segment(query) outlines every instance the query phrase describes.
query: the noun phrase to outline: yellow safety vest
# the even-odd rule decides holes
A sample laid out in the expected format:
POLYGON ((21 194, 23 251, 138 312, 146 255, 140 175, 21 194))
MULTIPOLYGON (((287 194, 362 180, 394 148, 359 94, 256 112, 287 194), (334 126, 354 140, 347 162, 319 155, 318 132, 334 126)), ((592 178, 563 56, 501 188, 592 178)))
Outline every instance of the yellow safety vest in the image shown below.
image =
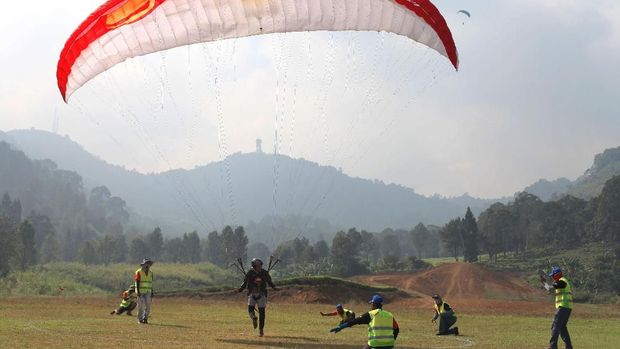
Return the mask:
POLYGON ((343 313, 340 315, 342 320, 344 321, 348 320, 348 313, 353 313, 353 312, 347 309, 343 308, 343 313))
MULTIPOLYGON (((153 272, 149 270, 148 276, 142 269, 139 269, 135 272, 140 274, 139 289, 139 293, 141 294, 152 293, 153 272)), ((136 289, 138 289, 138 282, 136 282, 136 289)))
MULTIPOLYGON (((127 297, 123 299, 119 306, 123 308, 128 308, 131 304, 132 303, 136 302, 137 296, 137 295, 135 292, 131 293, 128 292, 126 293, 127 297)), ((125 293, 126 292, 122 293, 125 294, 125 293)))
POLYGON ((394 317, 390 312, 380 309, 376 309, 369 312, 371 319, 368 329, 368 345, 371 347, 387 347, 394 346, 395 342, 393 325, 394 317))
POLYGON ((572 309, 573 297, 571 287, 568 281, 565 277, 561 277, 559 281, 563 281, 566 283, 566 287, 561 289, 555 289, 555 304, 556 308, 560 308, 560 307, 568 309, 572 309))
MULTIPOLYGON (((446 302, 442 302, 441 306, 438 306, 435 302, 434 306, 437 313, 438 314, 446 313, 445 308, 446 302)), ((455 318, 456 316, 456 314, 452 308, 452 314, 455 318)), ((448 305, 449 307, 449 304, 448 305)))

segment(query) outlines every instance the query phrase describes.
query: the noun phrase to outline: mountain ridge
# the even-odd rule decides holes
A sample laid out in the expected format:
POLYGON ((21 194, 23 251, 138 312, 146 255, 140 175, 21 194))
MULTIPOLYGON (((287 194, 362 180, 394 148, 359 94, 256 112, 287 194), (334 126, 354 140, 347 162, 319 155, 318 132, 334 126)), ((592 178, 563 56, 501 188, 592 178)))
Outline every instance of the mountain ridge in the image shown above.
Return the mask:
POLYGON ((458 197, 448 198, 436 196, 427 197, 416 193, 413 189, 393 183, 386 184, 381 181, 348 176, 332 166, 324 166, 305 159, 294 159, 285 155, 258 153, 235 153, 223 161, 210 163, 190 169, 175 169, 159 173, 144 174, 109 163, 93 155, 67 136, 61 136, 49 132, 31 129, 10 131, 6 133, 10 141, 34 159, 51 159, 61 168, 74 171, 81 175, 87 188, 104 185, 113 192, 120 193, 127 202, 129 207, 145 216, 154 217, 162 221, 173 221, 179 230, 207 230, 220 227, 226 224, 246 224, 259 221, 267 216, 306 216, 326 220, 336 227, 345 228, 355 226, 362 229, 379 231, 387 227, 398 228, 410 228, 421 222, 428 224, 441 224, 454 217, 462 215, 468 205, 477 213, 492 203, 503 199, 478 199, 465 194, 458 197), (276 159, 279 166, 277 185, 274 190, 273 164, 276 159), (171 202, 170 198, 175 198, 175 203, 171 202))

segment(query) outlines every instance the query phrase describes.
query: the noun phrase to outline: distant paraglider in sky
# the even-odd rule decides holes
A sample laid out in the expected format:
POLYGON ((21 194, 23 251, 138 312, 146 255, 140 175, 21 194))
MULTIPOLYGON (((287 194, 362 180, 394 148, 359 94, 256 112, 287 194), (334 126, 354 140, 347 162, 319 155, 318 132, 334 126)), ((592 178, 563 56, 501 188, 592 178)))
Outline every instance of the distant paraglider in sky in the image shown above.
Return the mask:
MULTIPOLYGON (((468 17, 469 18, 471 18, 471 13, 469 11, 465 10, 459 10, 457 13, 457 14, 461 14, 468 17)), ((463 20, 462 24, 464 25, 465 22, 463 20)))
POLYGON ((309 31, 343 31, 347 30, 370 31, 384 31, 402 35, 427 46, 448 58, 454 67, 458 69, 458 55, 452 35, 445 20, 437 8, 428 0, 397 0, 357 1, 324 0, 320 2, 315 0, 241 1, 206 2, 181 0, 109 0, 93 13, 78 27, 67 41, 59 59, 57 72, 58 86, 65 102, 77 90, 94 77, 126 59, 190 44, 273 33, 309 31))

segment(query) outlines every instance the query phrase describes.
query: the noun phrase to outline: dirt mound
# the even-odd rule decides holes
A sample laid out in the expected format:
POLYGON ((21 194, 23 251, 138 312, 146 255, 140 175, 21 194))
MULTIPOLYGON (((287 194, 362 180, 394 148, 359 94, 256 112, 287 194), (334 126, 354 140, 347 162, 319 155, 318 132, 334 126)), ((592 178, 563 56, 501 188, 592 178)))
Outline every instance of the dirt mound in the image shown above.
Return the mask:
MULTIPOLYGON (((374 293, 380 293, 386 299, 387 303, 396 302, 410 299, 416 297, 409 293, 392 287, 373 287, 337 278, 323 277, 309 277, 307 278, 298 278, 286 280, 281 285, 277 291, 269 290, 269 301, 280 303, 308 303, 321 304, 352 303, 364 302, 370 298, 374 293)), ((216 291, 208 290, 183 290, 161 293, 161 297, 182 297, 217 300, 237 300, 245 295, 232 291, 216 291)))
MULTIPOLYGON (((287 303, 302 303, 325 304, 350 303, 355 303, 364 302, 372 297, 371 296, 378 292, 364 289, 351 288, 343 285, 341 286, 292 286, 284 288, 276 292, 270 293, 270 298, 276 302, 287 303)), ((412 298, 413 296, 405 292, 399 290, 381 291, 380 294, 390 303, 412 298)))
POLYGON ((490 271, 479 265, 467 263, 449 263, 415 274, 392 274, 374 275, 355 278, 356 281, 368 284, 393 286, 415 294, 428 296, 437 293, 447 298, 488 299, 527 299, 540 296, 541 291, 532 287, 512 273, 490 271))

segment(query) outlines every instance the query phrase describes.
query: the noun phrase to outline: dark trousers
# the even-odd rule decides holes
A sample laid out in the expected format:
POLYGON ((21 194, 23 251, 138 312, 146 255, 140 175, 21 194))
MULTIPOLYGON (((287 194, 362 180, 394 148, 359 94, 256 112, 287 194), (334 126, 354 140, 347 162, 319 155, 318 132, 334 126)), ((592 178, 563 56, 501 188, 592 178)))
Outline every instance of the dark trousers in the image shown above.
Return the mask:
POLYGON ((569 320, 572 309, 562 308, 561 307, 557 309, 552 325, 551 331, 550 348, 553 349, 558 349, 558 337, 560 336, 564 342, 567 349, 573 349, 569 333, 567 328, 567 324, 569 320))
POLYGON ((451 328, 451 327, 456 323, 457 319, 454 315, 450 314, 441 314, 439 320, 439 333, 443 335, 455 334, 455 330, 451 328))
MULTIPOLYGON (((259 319, 258 317, 259 325, 259 330, 263 330, 264 328, 266 316, 266 312, 264 307, 260 307, 258 308, 259 314, 259 319)), ((248 306, 248 310, 250 317, 253 321, 256 317, 255 313, 255 309, 256 309, 254 305, 250 305, 248 306)))

